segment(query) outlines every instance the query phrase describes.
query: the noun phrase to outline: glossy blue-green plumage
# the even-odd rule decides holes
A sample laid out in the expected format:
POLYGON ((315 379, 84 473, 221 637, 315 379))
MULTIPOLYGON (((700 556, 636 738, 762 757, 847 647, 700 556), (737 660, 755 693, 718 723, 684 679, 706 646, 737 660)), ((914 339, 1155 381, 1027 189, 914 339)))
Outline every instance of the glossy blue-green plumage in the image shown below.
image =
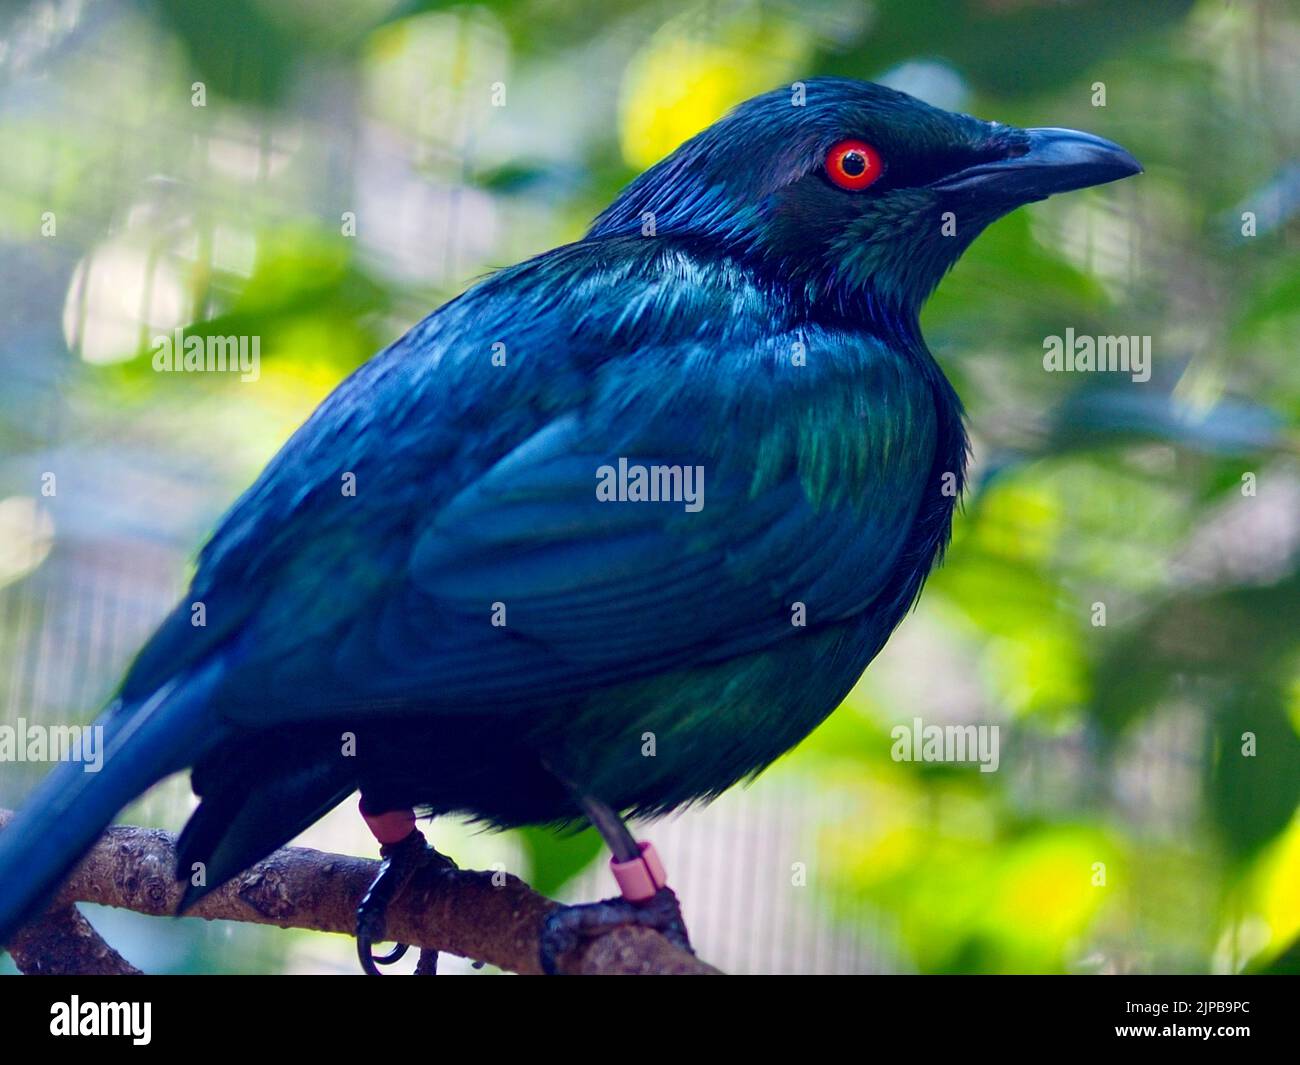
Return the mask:
POLYGON ((634 182, 582 240, 493 275, 435 312, 344 382, 287 444, 224 519, 202 553, 191 592, 141 653, 106 720, 116 758, 96 782, 65 775, 44 786, 25 822, 33 838, 59 837, 21 854, 0 835, 0 875, 26 861, 33 882, 0 910, 0 927, 22 913, 131 794, 166 772, 191 764, 203 803, 182 838, 182 868, 205 861, 210 888, 282 843, 359 786, 372 810, 413 805, 509 824, 565 820, 578 814, 555 773, 618 809, 653 813, 718 793, 793 747, 837 705, 907 611, 947 540, 967 456, 958 403, 918 335, 918 307, 981 226, 1008 206, 966 212, 959 236, 942 235, 930 178, 1012 152, 1021 132, 938 110, 878 87, 828 79, 807 83, 807 107, 794 109, 785 90, 750 102, 634 182), (692 514, 679 502, 599 502, 596 470, 619 461, 704 467, 704 508, 692 514), (877 187, 858 197, 831 186, 819 166, 829 144, 846 135, 870 138, 892 166, 877 187), (191 625, 191 604, 202 601, 207 625, 191 625))
POLYGON ((192 595, 206 604, 207 629, 194 630, 184 604, 126 681, 128 701, 156 688, 182 659, 221 653, 229 663, 214 699, 223 720, 241 729, 285 721, 403 738, 366 740, 354 764, 367 791, 395 792, 394 775, 411 776, 401 801, 465 811, 503 823, 554 819, 574 812, 558 788, 540 775, 531 794, 486 751, 467 758, 455 741, 467 732, 543 754, 619 808, 664 809, 722 790, 794 744, 834 707, 902 615, 947 533, 939 469, 961 469, 963 443, 952 401, 919 350, 900 350, 864 330, 820 323, 738 265, 666 238, 612 237, 567 247, 496 276, 434 315, 352 377, 308 422, 227 518, 202 556, 192 595), (623 456, 634 462, 703 466, 706 502, 697 514, 677 503, 598 502, 596 469, 623 456), (915 517, 924 501, 941 516, 918 531, 915 517), (356 474, 356 497, 339 490, 344 472, 356 474), (640 754, 647 731, 657 738, 654 760, 640 754), (492 344, 506 343, 506 366, 493 365, 492 344), (491 625, 493 603, 505 605, 506 625, 491 625), (792 624, 794 604, 802 602, 806 625, 792 624))

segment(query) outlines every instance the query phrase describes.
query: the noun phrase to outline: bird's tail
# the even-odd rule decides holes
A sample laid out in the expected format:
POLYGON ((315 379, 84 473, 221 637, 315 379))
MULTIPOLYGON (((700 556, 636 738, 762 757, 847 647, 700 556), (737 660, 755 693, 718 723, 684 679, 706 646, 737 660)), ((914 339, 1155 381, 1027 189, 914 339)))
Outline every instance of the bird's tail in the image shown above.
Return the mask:
POLYGON ((39 785, 11 824, 0 833, 0 945, 6 944, 20 926, 33 917, 121 809, 161 778, 186 767, 212 739, 214 730, 206 710, 219 665, 214 664, 173 681, 147 699, 133 705, 113 704, 92 727, 102 727, 102 760, 95 772, 86 761, 62 761, 39 785))

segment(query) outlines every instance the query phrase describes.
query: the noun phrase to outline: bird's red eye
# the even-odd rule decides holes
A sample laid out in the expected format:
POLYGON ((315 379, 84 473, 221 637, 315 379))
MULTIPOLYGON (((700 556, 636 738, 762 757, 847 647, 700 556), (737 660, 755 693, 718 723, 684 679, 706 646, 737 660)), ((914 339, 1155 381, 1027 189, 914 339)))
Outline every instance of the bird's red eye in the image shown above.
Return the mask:
POLYGON ((826 171, 831 181, 841 188, 851 191, 861 191, 875 182, 883 173, 883 166, 879 155, 873 147, 859 140, 849 139, 838 142, 832 147, 826 157, 826 171))

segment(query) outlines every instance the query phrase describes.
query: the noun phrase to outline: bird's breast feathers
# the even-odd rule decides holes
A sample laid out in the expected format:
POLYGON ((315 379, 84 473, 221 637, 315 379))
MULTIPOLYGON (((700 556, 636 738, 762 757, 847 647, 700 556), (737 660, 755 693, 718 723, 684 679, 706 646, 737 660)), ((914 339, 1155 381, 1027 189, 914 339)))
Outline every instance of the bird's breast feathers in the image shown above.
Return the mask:
MULTIPOLYGON (((906 548, 935 460, 940 418, 932 385, 905 354, 863 331, 817 324, 753 285, 734 264, 705 262, 676 248, 635 255, 578 245, 501 273, 440 310, 338 387, 230 513, 203 553, 193 596, 206 597, 211 637, 231 642, 231 698, 264 708, 268 684, 289 717, 364 700, 514 703, 743 653, 869 609, 906 548)), ((165 626, 157 640, 197 638, 165 626)), ((169 655, 146 653, 141 660, 162 664, 169 655)))

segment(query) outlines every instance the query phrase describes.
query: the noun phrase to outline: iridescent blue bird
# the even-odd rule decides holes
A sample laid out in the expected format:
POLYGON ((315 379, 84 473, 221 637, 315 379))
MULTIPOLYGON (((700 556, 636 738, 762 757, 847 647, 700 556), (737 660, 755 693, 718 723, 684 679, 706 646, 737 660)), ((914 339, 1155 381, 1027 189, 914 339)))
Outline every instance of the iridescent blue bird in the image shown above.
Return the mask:
POLYGON ((626 898, 558 912, 541 936, 548 969, 578 937, 620 920, 654 924, 685 944, 679 909, 655 859, 631 838, 619 815, 652 815, 719 794, 795 746, 842 700, 912 605, 947 543, 968 457, 960 403, 920 335, 918 311, 945 272, 988 223, 1029 201, 1139 173, 1138 163, 1116 144, 1069 129, 1022 129, 944 111, 876 84, 820 78, 746 102, 633 181, 581 240, 494 274, 439 309, 340 384, 235 504, 202 552, 191 591, 143 649, 103 717, 108 751, 100 773, 59 766, 0 838, 0 942, 32 915, 122 806, 165 775, 188 768, 201 802, 181 837, 179 876, 202 863, 207 884, 189 889, 187 903, 256 862, 357 790, 389 861, 361 913, 359 942, 366 967, 397 877, 424 847, 406 811, 467 815, 502 827, 591 819, 612 849, 626 898))

